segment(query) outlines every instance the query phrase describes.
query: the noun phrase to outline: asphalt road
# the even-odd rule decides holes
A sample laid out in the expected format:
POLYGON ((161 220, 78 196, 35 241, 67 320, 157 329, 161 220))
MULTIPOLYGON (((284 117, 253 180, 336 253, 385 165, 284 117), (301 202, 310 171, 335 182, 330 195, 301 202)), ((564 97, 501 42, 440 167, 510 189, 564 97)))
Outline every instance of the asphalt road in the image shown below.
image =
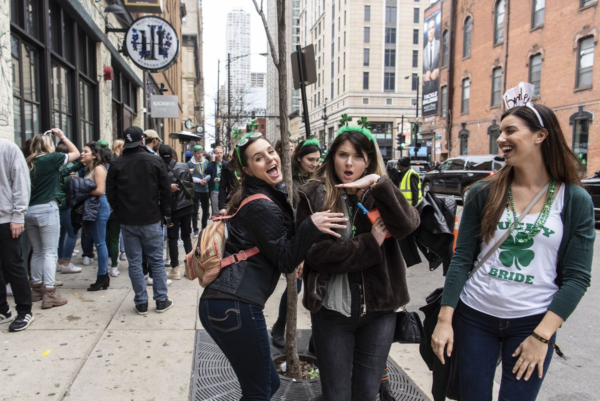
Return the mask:
MULTIPOLYGON (((600 401, 600 307, 600 294, 592 280, 592 285, 571 317, 558 332, 556 340, 567 359, 558 358, 555 354, 540 393, 537 400, 548 401, 600 401)), ((443 286, 444 280, 441 267, 434 271, 429 271, 428 264, 422 263, 408 269, 408 278, 411 300, 408 306, 409 311, 416 310, 425 304, 425 298, 436 288, 443 286)), ((597 240, 594 247, 594 257, 592 271, 593 278, 600 273, 600 240, 597 240)), ((597 226, 596 234, 600 237, 600 226, 597 226)), ((495 380, 499 383, 498 373, 495 380)), ((459 216, 461 211, 459 206, 459 216)))

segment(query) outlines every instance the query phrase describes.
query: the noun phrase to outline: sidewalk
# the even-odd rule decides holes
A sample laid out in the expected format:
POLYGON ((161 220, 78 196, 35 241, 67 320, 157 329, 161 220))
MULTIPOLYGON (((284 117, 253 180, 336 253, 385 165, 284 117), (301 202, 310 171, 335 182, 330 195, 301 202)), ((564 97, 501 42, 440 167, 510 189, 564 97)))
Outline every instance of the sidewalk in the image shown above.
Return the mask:
MULTIPOLYGON (((36 320, 22 333, 7 333, 8 325, 4 325, 0 331, 0 381, 2 385, 0 400, 109 400, 113 401, 164 400, 189 400, 193 371, 194 345, 195 331, 203 329, 197 314, 198 301, 202 290, 197 281, 191 282, 184 278, 169 286, 169 296, 174 302, 174 308, 163 314, 156 314, 150 286, 149 314, 141 317, 133 310, 133 296, 126 261, 120 261, 120 275, 112 280, 107 291, 87 292, 87 287, 95 281, 97 265, 83 267, 81 256, 73 258, 73 264, 84 268, 81 274, 57 274, 57 279, 65 282, 59 292, 70 301, 66 306, 42 311, 40 302, 34 304, 33 311, 36 320)), ((418 353, 418 346, 393 344, 391 355, 425 394, 430 395, 431 376, 418 353)), ((268 327, 272 326, 277 317, 280 296, 285 288, 285 281, 282 276, 275 292, 266 305, 265 311, 268 327)), ((298 314, 298 329, 310 329, 310 315, 301 305, 298 314)))

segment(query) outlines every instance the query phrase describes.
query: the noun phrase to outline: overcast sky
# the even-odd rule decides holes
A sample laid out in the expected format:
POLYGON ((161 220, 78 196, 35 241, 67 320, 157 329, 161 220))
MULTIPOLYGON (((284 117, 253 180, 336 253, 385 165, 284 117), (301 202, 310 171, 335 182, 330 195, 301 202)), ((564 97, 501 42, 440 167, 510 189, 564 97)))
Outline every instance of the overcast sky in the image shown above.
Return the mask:
MULTIPOLYGON (((267 58, 257 54, 266 52, 268 44, 261 19, 254 6, 252 0, 202 0, 203 22, 203 61, 205 92, 205 114, 206 146, 214 141, 214 115, 216 96, 218 86, 217 79, 218 60, 221 59, 221 66, 220 83, 226 82, 226 61, 227 57, 226 46, 226 32, 227 12, 242 9, 250 13, 251 17, 251 64, 251 72, 266 72, 267 66, 267 58)), ((265 6, 268 1, 264 0, 265 6)))

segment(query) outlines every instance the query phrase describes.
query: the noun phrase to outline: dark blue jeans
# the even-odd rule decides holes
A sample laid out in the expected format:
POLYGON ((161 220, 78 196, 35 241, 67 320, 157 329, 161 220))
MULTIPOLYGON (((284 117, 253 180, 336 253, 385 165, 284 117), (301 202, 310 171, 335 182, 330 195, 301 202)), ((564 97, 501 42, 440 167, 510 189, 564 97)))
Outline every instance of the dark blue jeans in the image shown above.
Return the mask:
POLYGON ((280 386, 280 380, 274 364, 271 357, 269 337, 262 308, 247 303, 231 300, 207 299, 200 299, 199 314, 202 325, 228 359, 238 378, 242 392, 242 397, 239 401, 260 400, 270 400, 280 386))
MULTIPOLYGON (((277 320, 275 324, 278 325, 285 326, 287 319, 287 283, 286 285, 286 289, 282 295, 280 302, 279 309, 279 314, 277 320)), ((300 293, 302 288, 302 280, 298 279, 297 282, 297 293, 300 293)))
POLYGON ((65 260, 71 260, 73 251, 75 249, 77 238, 77 233, 75 233, 71 223, 71 210, 69 207, 68 209, 60 210, 60 233, 58 251, 58 258, 65 260))
MULTIPOLYGON (((512 370, 518 358, 511 356, 519 346, 534 330, 543 318, 544 314, 514 319, 500 319, 475 310, 460 302, 456 312, 456 339, 461 401, 479 400, 492 400, 493 382, 499 355, 502 360, 502 375, 499 396, 499 401, 522 401, 535 400, 541 387, 543 379, 539 379, 537 366, 529 380, 525 381, 523 376, 519 382, 512 370)), ((544 377, 548 369, 553 353, 552 347, 548 345, 548 351, 544 364, 544 377)), ((550 341, 555 342, 555 334, 550 341)))
POLYGON ((369 312, 361 316, 360 288, 356 285, 351 285, 352 307, 351 316, 347 317, 337 312, 329 310, 324 307, 317 313, 311 313, 312 325, 316 355, 319 362, 319 370, 321 375, 322 395, 318 400, 329 401, 371 401, 376 400, 382 377, 393 339, 396 321, 396 317, 394 311, 384 312, 369 312))

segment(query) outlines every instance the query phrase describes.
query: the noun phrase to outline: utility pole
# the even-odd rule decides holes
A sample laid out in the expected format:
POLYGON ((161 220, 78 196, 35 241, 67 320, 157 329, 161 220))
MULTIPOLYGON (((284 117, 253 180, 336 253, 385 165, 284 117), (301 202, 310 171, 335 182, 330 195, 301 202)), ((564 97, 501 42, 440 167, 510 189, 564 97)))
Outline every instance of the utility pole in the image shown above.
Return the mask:
POLYGON ((229 151, 231 138, 231 70, 230 72, 231 64, 231 55, 232 54, 228 53, 228 106, 228 115, 227 134, 227 138, 226 142, 227 148, 227 152, 229 151))
POLYGON ((327 122, 328 118, 327 113, 327 103, 328 99, 326 98, 325 97, 324 105, 323 114, 322 118, 324 122, 324 141, 323 148, 327 148, 328 146, 328 141, 327 122))
POLYGON ((220 145, 219 135, 218 124, 217 122, 219 118, 220 98, 220 86, 219 88, 220 82, 220 58, 218 61, 218 65, 217 86, 217 104, 215 116, 215 141, 216 145, 220 145))
POLYGON ((417 154, 420 147, 417 144, 418 136, 417 138, 419 127, 418 119, 419 115, 419 106, 418 102, 419 98, 419 91, 420 81, 419 76, 415 74, 414 78, 416 78, 417 82, 416 89, 417 87, 416 106, 415 104, 416 110, 416 115, 414 127, 414 149, 415 161, 417 158, 417 154))

